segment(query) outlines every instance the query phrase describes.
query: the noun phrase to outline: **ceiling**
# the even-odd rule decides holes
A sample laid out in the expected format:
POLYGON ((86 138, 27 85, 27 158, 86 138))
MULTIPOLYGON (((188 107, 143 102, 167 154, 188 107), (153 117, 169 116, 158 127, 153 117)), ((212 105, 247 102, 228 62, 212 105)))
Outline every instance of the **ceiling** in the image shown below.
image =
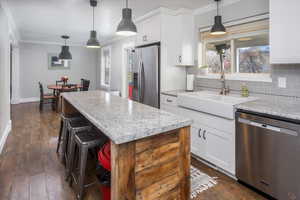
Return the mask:
MULTIPOLYGON (((61 42, 60 35, 67 34, 71 36, 71 43, 77 43, 84 44, 87 40, 89 36, 89 32, 92 28, 92 10, 89 4, 89 0, 9 0, 7 3, 19 32, 22 41, 51 42, 61 42)), ((97 31, 100 36, 100 41, 110 40, 113 37, 118 23, 121 18, 121 10, 125 4, 125 0, 100 0, 99 4, 95 11, 95 26, 97 31)), ((139 17, 156 8, 163 7, 174 9, 182 8, 195 9, 205 6, 213 2, 210 0, 129 0, 129 5, 133 10, 133 14, 135 18, 139 17)))

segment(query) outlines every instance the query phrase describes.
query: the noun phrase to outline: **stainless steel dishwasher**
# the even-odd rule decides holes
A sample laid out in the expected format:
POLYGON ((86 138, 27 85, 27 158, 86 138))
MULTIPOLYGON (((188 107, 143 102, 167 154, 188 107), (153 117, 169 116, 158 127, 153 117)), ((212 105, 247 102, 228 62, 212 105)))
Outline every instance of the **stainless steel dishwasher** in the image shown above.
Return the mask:
POLYGON ((262 115, 255 113, 247 113, 239 110, 236 114, 236 174, 238 179, 279 200, 300 200, 300 122, 288 120, 266 115, 262 115))

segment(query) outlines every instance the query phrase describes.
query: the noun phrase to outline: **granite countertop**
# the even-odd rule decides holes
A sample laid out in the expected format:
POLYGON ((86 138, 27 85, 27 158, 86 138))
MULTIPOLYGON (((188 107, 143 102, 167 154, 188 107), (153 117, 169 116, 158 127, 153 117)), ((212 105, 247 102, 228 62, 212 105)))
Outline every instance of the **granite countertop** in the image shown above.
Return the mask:
POLYGON ((255 101, 244 103, 241 104, 236 106, 237 109, 240 109, 259 113, 272 115, 295 120, 300 120, 300 100, 296 98, 283 98, 271 96, 267 98, 263 98, 255 101))
POLYGON ((174 90, 170 91, 167 91, 161 92, 161 94, 175 97, 178 97, 179 92, 180 93, 184 93, 189 92, 191 91, 181 90, 174 90))
POLYGON ((61 95, 92 123, 116 144, 120 144, 137 140, 169 131, 191 125, 193 121, 189 119, 179 116, 136 102, 116 96, 115 96, 103 91, 89 91, 85 92, 65 93, 61 95))

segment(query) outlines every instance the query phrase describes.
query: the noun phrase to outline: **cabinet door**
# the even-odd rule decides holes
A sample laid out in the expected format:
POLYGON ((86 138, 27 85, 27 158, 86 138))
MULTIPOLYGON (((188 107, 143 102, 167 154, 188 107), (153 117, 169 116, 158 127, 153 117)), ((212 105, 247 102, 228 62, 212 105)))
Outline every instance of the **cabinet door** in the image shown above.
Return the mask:
POLYGON ((179 41, 176 43, 178 47, 176 50, 177 51, 175 61, 176 65, 189 66, 193 66, 194 64, 194 49, 195 45, 194 38, 194 16, 190 14, 184 14, 179 17, 180 28, 181 29, 176 32, 178 35, 179 41))
POLYGON ((204 139, 206 142, 206 158, 208 161, 233 174, 235 174, 235 144, 233 140, 233 136, 229 134, 220 132, 220 131, 213 129, 209 128, 204 130, 203 135, 204 139))
POLYGON ((202 128, 197 124, 192 124, 191 129, 191 152, 197 156, 201 157, 201 158, 205 159, 206 151, 206 143, 202 135, 204 129, 202 128))
POLYGON ((137 25, 138 30, 138 34, 136 40, 137 45, 141 45, 148 44, 152 43, 159 42, 161 37, 161 16, 159 15, 157 15, 144 20, 137 25))
POLYGON ((300 6, 300 0, 291 0, 287 1, 279 0, 270 0, 270 60, 272 64, 281 64, 296 63, 300 63, 300 44, 299 46, 300 40, 299 33, 300 29, 299 22, 300 14, 299 10, 300 6))

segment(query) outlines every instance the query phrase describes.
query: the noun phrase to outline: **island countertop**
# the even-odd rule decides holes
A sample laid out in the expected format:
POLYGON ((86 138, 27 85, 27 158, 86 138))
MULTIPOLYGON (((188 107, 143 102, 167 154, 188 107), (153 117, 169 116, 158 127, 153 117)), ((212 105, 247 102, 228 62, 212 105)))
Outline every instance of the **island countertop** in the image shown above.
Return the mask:
POLYGON ((63 93, 62 97, 66 100, 84 116, 116 144, 121 144, 156 135, 191 125, 193 121, 189 119, 166 112, 140 103, 116 96, 114 96, 106 92, 97 90, 97 91, 78 92, 70 93, 63 93))

